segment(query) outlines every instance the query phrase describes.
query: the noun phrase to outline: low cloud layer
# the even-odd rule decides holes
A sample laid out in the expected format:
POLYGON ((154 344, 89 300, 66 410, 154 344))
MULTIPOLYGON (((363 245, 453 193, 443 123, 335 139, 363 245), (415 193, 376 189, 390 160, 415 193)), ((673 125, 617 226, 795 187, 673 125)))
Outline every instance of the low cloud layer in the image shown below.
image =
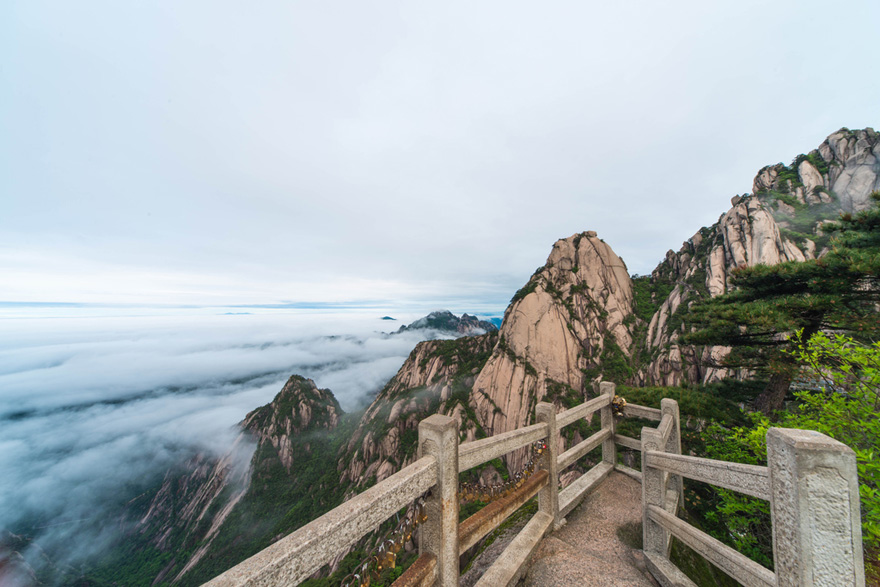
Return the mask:
MULTIPOLYGON (((378 320, 379 314, 317 314, 268 313, 251 315, 200 315, 23 319, 6 319, 0 350, 0 475, 0 527, 24 532, 52 550, 85 522, 101 516, 103 505, 132 497, 131 492, 156 479, 167 467, 198 450, 220 455, 228 450, 235 436, 234 425, 253 409, 270 401, 293 372, 313 378, 320 387, 331 388, 346 410, 361 405, 394 374, 425 332, 389 336, 380 331, 400 324, 378 320)), ((94 537, 95 548, 101 548, 101 537, 94 537)), ((58 553, 62 560, 76 553, 58 553)))

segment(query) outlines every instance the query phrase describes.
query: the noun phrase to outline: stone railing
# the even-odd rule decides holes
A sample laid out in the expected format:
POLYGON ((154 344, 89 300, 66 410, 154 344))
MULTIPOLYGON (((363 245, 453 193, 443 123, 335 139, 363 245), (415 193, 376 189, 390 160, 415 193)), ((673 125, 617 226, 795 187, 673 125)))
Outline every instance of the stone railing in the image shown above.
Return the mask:
POLYGON ((678 408, 673 400, 664 400, 662 420, 657 429, 643 428, 641 435, 643 530, 644 551, 650 571, 664 587, 683 587, 696 585, 669 561, 671 537, 675 537, 744 586, 783 587, 809 586, 864 587, 865 579, 861 536, 859 495, 855 455, 847 446, 816 431, 772 428, 766 433, 768 466, 755 466, 681 455, 680 442, 673 431, 678 425, 678 408), (770 501, 775 573, 675 516, 682 477, 710 484, 770 501))
POLYGON ((478 587, 514 586, 544 534, 563 525, 565 517, 614 469, 642 481, 644 549, 650 571, 665 587, 694 585, 668 558, 673 535, 744 585, 796 586, 801 585, 864 586, 858 490, 854 454, 848 447, 814 431, 771 429, 768 435, 768 467, 750 466, 681 455, 679 405, 672 399, 662 399, 660 410, 627 403, 622 415, 660 422, 656 428, 642 428, 641 441, 616 434, 613 411, 615 384, 601 383, 599 397, 557 414, 552 403, 538 403, 533 425, 460 445, 457 420, 436 414, 419 422, 419 460, 208 582, 210 587, 295 585, 309 577, 426 492, 427 519, 419 528, 419 557, 393 586, 457 587, 460 557, 537 494, 538 510, 477 583, 478 587), (682 499, 683 477, 713 484, 771 501, 776 574, 675 517, 682 499), (495 500, 459 524, 459 474, 546 438, 546 447, 539 468, 515 490, 495 500), (560 430, 576 422, 590 419, 597 410, 601 418, 601 430, 559 455, 560 430), (559 473, 601 445, 603 460, 560 492, 559 473), (616 444, 641 451, 642 472, 617 464, 616 444))
POLYGON ((451 587, 459 583, 459 556, 476 544, 531 498, 538 494, 539 509, 477 584, 482 587, 514 584, 518 580, 529 557, 547 531, 562 526, 564 517, 599 483, 613 470, 616 459, 613 418, 611 407, 615 385, 603 382, 598 397, 558 414, 551 403, 539 403, 536 408, 536 424, 460 445, 457 420, 441 415, 432 415, 419 423, 419 457, 417 461, 265 549, 209 582, 210 587, 296 585, 339 556, 414 500, 430 490, 426 500, 427 520, 419 527, 419 559, 395 582, 396 586, 415 585, 451 587), (514 451, 525 448, 545 438, 547 449, 540 461, 540 468, 515 491, 492 502, 459 524, 459 474, 514 451), (560 430, 580 420, 589 420, 597 410, 601 415, 601 429, 564 453, 558 454, 560 430), (601 444, 603 460, 564 490, 559 491, 558 474, 601 444))

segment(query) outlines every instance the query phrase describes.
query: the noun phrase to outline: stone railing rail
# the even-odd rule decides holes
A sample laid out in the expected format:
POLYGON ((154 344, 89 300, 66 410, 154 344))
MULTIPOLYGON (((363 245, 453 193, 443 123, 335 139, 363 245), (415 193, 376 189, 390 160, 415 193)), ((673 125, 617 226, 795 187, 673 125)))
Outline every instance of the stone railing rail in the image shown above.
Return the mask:
POLYGON ((664 398, 659 409, 627 404, 622 415, 660 422, 656 428, 642 428, 641 441, 616 434, 612 404, 615 388, 613 383, 600 383, 600 396, 558 414, 549 402, 536 405, 536 424, 460 445, 458 421, 442 415, 433 415, 419 423, 419 460, 208 582, 211 587, 296 585, 339 556, 419 496, 431 491, 426 499, 427 519, 419 528, 419 559, 394 583, 394 587, 423 586, 458 586, 460 557, 536 494, 538 510, 477 583, 477 587, 515 586, 543 535, 564 525, 564 518, 614 469, 642 481, 644 549, 649 569, 664 586, 694 584, 668 560, 673 535, 745 585, 807 585, 864 586, 859 519, 859 506, 854 454, 845 446, 821 434, 808 431, 773 429, 768 434, 768 467, 749 466, 682 455, 678 403, 664 398), (773 517, 775 574, 676 517, 683 490, 683 476, 770 500, 773 517), (459 524, 459 473, 523 448, 541 439, 547 440, 541 468, 512 493, 492 502, 459 524), (600 412, 601 430, 559 455, 561 429, 590 417, 600 412), (559 473, 601 445, 603 460, 560 492, 559 473), (617 463, 616 444, 642 452, 642 473, 617 463))
POLYGON ((614 442, 614 419, 610 409, 615 385, 603 382, 598 397, 558 414, 552 404, 540 403, 536 408, 536 424, 460 445, 458 425, 454 419, 439 415, 431 416, 419 423, 419 457, 417 461, 263 550, 207 583, 210 587, 296 585, 336 558, 415 499, 430 490, 426 500, 427 520, 420 528, 419 558, 394 585, 435 585, 450 586, 458 584, 460 555, 477 543, 532 497, 539 495, 539 510, 477 584, 484 586, 506 585, 518 579, 530 555, 547 531, 564 523, 563 518, 599 483, 613 470, 616 457, 614 442), (541 440, 547 439, 547 448, 539 469, 516 492, 491 503, 459 525, 458 474, 541 440), (580 420, 589 419, 598 410, 601 415, 602 429, 562 454, 558 454, 559 430, 580 420), (600 445, 603 452, 602 461, 564 490, 559 492, 558 473, 600 445))
POLYGON ((678 408, 673 400, 663 400, 663 419, 657 429, 643 428, 641 434, 643 528, 644 553, 650 571, 664 587, 696 587, 669 559, 671 536, 675 537, 744 586, 781 587, 809 586, 864 587, 865 579, 861 535, 859 494, 855 455, 849 447, 816 431, 772 428, 766 433, 768 466, 756 466, 682 455, 674 432, 664 425, 669 413, 678 425, 678 408), (675 503, 684 477, 770 501, 775 573, 677 517, 675 503))

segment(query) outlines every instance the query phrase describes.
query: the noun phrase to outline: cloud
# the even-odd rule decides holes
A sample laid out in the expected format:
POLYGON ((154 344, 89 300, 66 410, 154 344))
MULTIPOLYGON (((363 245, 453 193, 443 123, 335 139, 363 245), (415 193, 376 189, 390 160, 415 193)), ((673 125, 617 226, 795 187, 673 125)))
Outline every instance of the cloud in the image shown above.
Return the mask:
MULTIPOLYGON (((415 332, 392 336, 379 331, 394 323, 378 320, 382 313, 334 313, 310 314, 263 310, 258 313, 233 315, 180 311, 176 316, 154 316, 21 319, 7 319, 0 349, 0 471, 0 526, 38 536, 38 542, 64 560, 99 551, 112 534, 104 524, 90 524, 101 517, 103 507, 134 496, 130 492, 144 489, 169 467, 198 450, 220 456, 228 451, 236 435, 234 425, 253 409, 270 401, 293 372, 313 378, 320 387, 330 388, 347 410, 361 405, 394 374, 424 333, 415 332), (70 538, 87 529, 104 528, 86 551, 70 551, 70 538)), ((84 536, 73 542, 84 544, 84 536)))
POLYGON ((345 4, 344 8, 268 0, 250 12, 231 2, 139 3, 88 0, 67 6, 46 0, 0 4, 0 192, 6 196, 0 222, 0 290, 10 299, 105 301, 275 301, 293 296, 303 300, 447 297, 468 289, 483 298, 508 299, 544 259, 555 239, 594 229, 639 273, 647 273, 680 243, 725 210, 732 195, 748 191, 757 169, 810 149, 839 127, 875 126, 878 82, 853 55, 872 55, 877 3, 845 1, 849 40, 806 52, 827 34, 826 2, 775 3, 633 2, 600 4, 569 1, 539 7, 527 2, 345 4))

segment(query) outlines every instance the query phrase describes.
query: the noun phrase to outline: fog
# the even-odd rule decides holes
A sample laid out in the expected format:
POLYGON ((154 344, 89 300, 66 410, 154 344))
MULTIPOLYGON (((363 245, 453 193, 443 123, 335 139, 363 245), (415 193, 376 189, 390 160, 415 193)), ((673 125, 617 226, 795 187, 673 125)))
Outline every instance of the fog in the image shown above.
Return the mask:
POLYGON ((262 310, 255 314, 228 314, 202 310, 179 310, 168 315, 98 316, 74 309, 59 316, 2 319, 3 336, 0 342, 0 471, 0 526, 33 537, 54 556, 68 562, 103 547, 108 535, 84 538, 78 534, 84 522, 101 518, 104 506, 122 503, 157 479, 167 468, 198 451, 219 455, 228 451, 236 435, 235 425, 250 411, 272 400, 292 373, 314 378, 319 387, 331 389, 347 412, 362 406, 398 369, 418 341, 432 334, 421 331, 387 335, 405 321, 383 321, 377 312, 314 313, 262 310), (74 544, 90 544, 88 551, 72 550, 74 544))

